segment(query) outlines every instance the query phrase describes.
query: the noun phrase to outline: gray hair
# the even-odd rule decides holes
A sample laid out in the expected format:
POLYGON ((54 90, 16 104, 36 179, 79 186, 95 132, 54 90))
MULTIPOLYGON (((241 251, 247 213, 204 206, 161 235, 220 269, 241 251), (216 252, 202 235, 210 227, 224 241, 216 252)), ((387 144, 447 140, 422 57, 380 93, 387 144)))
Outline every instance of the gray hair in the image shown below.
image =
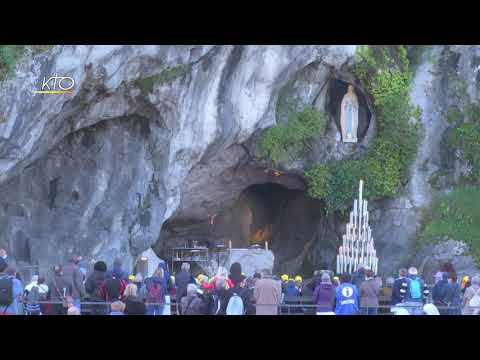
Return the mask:
POLYGON ((476 275, 472 277, 471 282, 472 285, 480 285, 480 275, 476 275))
POLYGON ((183 271, 189 271, 190 269, 190 264, 185 262, 183 264, 182 262, 181 269, 183 271))
POLYGON ((226 289, 227 285, 226 279, 224 277, 220 277, 216 279, 216 289, 226 289))
POLYGON ((194 284, 188 284, 187 287, 187 295, 195 295, 197 292, 197 286, 194 284))

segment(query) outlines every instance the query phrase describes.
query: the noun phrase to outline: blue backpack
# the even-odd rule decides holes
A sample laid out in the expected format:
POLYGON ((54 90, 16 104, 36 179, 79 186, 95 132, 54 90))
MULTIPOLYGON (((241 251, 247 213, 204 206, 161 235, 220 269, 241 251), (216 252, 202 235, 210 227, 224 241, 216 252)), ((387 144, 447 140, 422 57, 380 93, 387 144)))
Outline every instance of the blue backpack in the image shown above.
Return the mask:
POLYGON ((410 295, 412 299, 422 299, 422 287, 420 279, 418 277, 410 279, 410 284, 409 289, 410 291, 410 295))
POLYGON ((243 302, 242 298, 236 293, 234 293, 231 297, 228 303, 226 310, 226 315, 244 315, 245 313, 243 302))

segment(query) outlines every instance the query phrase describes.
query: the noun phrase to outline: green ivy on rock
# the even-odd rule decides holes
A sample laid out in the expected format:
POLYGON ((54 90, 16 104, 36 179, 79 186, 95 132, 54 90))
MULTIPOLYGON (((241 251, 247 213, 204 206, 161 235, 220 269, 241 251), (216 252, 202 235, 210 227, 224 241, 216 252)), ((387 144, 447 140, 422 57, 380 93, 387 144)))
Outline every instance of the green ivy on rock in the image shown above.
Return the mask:
POLYGON ((260 148, 261 154, 272 162, 274 166, 280 163, 284 163, 288 164, 294 161, 306 151, 310 146, 310 141, 315 137, 324 134, 326 123, 326 115, 312 107, 305 107, 302 111, 292 113, 286 123, 274 126, 266 130, 260 141, 260 148))

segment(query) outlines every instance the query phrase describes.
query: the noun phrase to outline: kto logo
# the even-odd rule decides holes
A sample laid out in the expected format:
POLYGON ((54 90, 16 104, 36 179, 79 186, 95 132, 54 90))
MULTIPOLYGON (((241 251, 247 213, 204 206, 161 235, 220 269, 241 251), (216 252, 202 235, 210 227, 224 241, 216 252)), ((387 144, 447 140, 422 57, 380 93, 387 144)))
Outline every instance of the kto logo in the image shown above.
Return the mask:
POLYGON ((54 74, 56 75, 49 78, 44 77, 41 90, 37 90, 33 93, 54 94, 72 94, 75 83, 74 79, 72 77, 62 76, 58 76, 58 74, 54 74))

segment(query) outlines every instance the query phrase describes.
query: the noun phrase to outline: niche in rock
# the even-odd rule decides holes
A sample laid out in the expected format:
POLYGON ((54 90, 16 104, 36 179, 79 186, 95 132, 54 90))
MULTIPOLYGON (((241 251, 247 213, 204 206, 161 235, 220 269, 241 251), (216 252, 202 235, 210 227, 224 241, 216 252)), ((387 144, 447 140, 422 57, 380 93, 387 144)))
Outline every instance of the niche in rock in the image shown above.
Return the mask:
POLYGON ((30 239, 27 237, 25 235, 21 230, 16 233, 13 252, 13 256, 19 261, 23 261, 29 263, 31 262, 31 248, 30 239))
MULTIPOLYGON (((338 79, 332 79, 328 85, 327 102, 327 110, 332 115, 339 132, 341 132, 341 128, 340 121, 341 113, 340 109, 342 100, 347 92, 349 83, 338 79)), ((357 96, 359 105, 358 117, 357 140, 360 142, 367 132, 371 117, 371 113, 366 102, 364 95, 355 86, 354 91, 357 96)))

